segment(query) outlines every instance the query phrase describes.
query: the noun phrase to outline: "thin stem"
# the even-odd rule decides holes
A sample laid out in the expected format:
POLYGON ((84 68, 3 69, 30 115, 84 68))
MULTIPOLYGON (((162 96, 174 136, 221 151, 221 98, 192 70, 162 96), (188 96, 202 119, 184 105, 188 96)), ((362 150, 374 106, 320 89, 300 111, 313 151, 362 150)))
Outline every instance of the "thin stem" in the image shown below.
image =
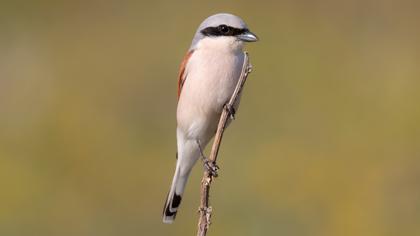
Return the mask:
MULTIPOLYGON (((216 163, 218 153, 223 135, 229 117, 230 117, 234 114, 230 114, 231 110, 229 108, 233 107, 237 100, 242 90, 248 76, 251 71, 252 67, 249 61, 248 53, 244 51, 244 60, 242 69, 240 77, 236 87, 229 101, 225 106, 222 112, 219 122, 217 130, 212 147, 209 158, 209 162, 216 163)), ((201 190, 200 201, 199 216, 198 229, 197 236, 205 236, 210 225, 210 220, 212 211, 212 207, 209 206, 209 195, 211 183, 214 177, 211 172, 205 169, 201 183, 201 190)))

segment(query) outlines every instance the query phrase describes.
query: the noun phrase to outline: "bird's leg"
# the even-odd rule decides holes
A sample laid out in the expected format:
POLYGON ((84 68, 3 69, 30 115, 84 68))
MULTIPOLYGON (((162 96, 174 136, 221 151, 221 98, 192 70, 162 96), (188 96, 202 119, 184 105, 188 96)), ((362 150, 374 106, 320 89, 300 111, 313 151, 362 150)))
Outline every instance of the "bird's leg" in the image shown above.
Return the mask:
POLYGON ((212 176, 217 177, 218 175, 217 170, 218 172, 219 167, 216 164, 216 163, 208 159, 204 154, 200 141, 197 139, 196 141, 197 143, 201 158, 203 162, 204 167, 212 176))
POLYGON ((224 106, 224 110, 225 108, 228 113, 231 119, 234 120, 235 118, 236 111, 234 107, 232 106, 234 105, 229 105, 229 103, 226 103, 224 106))

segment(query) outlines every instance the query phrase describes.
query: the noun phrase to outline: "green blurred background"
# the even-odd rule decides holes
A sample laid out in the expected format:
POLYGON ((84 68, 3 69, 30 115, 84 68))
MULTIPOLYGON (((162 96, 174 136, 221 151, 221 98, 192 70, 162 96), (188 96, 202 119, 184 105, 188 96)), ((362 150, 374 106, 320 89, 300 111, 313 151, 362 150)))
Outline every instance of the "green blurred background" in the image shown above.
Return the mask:
POLYGON ((205 17, 218 12, 230 12, 241 16, 262 40, 247 46, 254 69, 247 83, 237 119, 228 129, 220 153, 220 177, 213 184, 211 202, 214 209, 213 224, 208 235, 310 235, 331 236, 420 235, 420 1, 367 0, 345 1, 322 0, 246 1, 134 1, 1 1, 0 14, 0 236, 59 235, 195 235, 202 168, 196 165, 175 224, 165 225, 161 223, 161 212, 174 170, 176 149, 175 128, 176 95, 178 66, 190 43, 197 26, 205 17))

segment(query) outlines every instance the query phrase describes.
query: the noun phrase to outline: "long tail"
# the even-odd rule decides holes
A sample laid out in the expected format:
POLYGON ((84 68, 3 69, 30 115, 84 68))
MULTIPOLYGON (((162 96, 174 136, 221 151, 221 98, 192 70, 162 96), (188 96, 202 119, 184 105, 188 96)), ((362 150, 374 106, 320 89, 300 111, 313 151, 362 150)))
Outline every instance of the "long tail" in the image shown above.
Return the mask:
POLYGON ((178 155, 176 167, 175 172, 173 178, 171 187, 167 197, 163 211, 163 223, 172 223, 176 217, 177 211, 180 205, 186 184, 191 171, 194 165, 200 156, 199 150, 196 141, 190 139, 186 139, 184 134, 177 128, 177 147, 178 155))
POLYGON ((173 222, 176 216, 178 208, 181 202, 182 198, 182 194, 183 194, 186 183, 187 183, 188 175, 186 175, 182 176, 180 173, 180 169, 179 165, 177 165, 170 190, 167 197, 163 211, 163 222, 169 224, 173 222))

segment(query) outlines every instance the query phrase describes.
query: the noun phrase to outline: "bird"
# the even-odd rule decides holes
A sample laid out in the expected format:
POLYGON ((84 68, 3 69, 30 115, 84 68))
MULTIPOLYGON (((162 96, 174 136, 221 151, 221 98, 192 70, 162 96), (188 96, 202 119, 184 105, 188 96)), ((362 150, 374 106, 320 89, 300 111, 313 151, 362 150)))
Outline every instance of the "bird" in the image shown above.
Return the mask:
MULTIPOLYGON (((245 42, 258 42, 258 37, 250 31, 248 27, 240 17, 227 13, 218 13, 207 18, 200 24, 193 38, 191 45, 181 63, 178 78, 178 99, 176 115, 177 123, 176 133, 177 141, 177 156, 176 167, 171 186, 164 205, 163 214, 163 223, 173 223, 176 216, 189 175, 195 163, 200 157, 204 159, 205 166, 213 172, 217 171, 217 166, 212 166, 206 159, 203 153, 204 148, 215 134, 221 113, 232 95, 240 76, 244 60, 244 54, 243 50, 245 42)), ((232 115, 239 106, 239 101, 230 108, 232 115)))

